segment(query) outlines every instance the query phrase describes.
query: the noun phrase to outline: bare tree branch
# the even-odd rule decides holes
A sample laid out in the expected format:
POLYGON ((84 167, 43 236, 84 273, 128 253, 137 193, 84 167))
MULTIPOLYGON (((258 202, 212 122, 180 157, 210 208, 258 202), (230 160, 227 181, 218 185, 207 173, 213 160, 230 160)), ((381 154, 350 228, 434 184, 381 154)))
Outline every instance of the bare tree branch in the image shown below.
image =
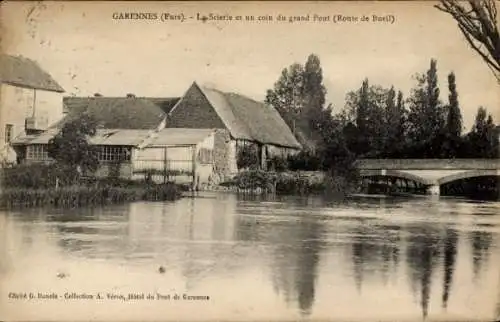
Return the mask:
POLYGON ((470 0, 466 1, 450 0, 440 0, 439 4, 434 6, 439 10, 449 14, 457 23, 460 30, 465 37, 467 42, 480 56, 484 60, 495 76, 500 84, 500 38, 498 29, 496 0, 470 0))

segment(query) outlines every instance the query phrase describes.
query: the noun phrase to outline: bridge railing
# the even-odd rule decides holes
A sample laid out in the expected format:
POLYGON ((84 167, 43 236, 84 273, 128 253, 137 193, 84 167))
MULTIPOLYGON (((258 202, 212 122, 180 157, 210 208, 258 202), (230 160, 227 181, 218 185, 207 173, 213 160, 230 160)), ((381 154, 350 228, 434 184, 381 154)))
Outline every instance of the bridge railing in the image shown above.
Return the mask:
POLYGON ((428 170, 451 169, 476 170, 479 169, 489 170, 500 169, 500 159, 360 159, 356 161, 356 167, 359 169, 375 169, 398 170, 428 170))

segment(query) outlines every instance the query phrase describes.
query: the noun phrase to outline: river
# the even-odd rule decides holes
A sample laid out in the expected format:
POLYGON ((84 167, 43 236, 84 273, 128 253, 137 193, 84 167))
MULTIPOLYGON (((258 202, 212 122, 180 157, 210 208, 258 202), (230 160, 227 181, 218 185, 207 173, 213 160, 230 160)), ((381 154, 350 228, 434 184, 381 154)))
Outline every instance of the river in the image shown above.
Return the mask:
POLYGON ((318 198, 255 198, 209 192, 168 203, 140 202, 94 209, 62 210, 31 210, 0 212, 0 320, 141 320, 296 320, 373 321, 470 320, 487 321, 500 313, 500 203, 441 198, 391 199, 366 199, 340 203, 318 198))

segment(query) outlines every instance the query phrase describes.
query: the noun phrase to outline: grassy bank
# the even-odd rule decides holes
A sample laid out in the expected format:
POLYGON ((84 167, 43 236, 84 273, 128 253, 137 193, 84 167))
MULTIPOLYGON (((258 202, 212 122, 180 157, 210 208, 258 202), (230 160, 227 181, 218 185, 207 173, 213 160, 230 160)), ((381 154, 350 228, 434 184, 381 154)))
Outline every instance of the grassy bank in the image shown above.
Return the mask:
POLYGON ((175 200, 180 197, 181 191, 178 186, 171 184, 163 185, 135 186, 129 187, 111 186, 70 186, 59 188, 44 188, 40 189, 20 188, 12 188, 3 190, 0 196, 0 208, 7 209, 15 208, 40 207, 69 208, 99 206, 126 202, 146 200, 147 201, 158 201, 175 200))
POLYGON ((354 186, 353 182, 344 176, 331 173, 319 172, 302 172, 298 171, 276 172, 269 172, 258 170, 241 171, 231 182, 224 183, 225 186, 235 187, 238 191, 248 193, 274 193, 282 195, 328 194, 338 196, 344 196, 350 193, 354 190, 354 186))
POLYGON ((28 166, 24 165, 11 168, 3 169, 1 178, 0 207, 4 209, 34 207, 43 207, 66 208, 99 206, 134 201, 160 201, 175 200, 181 197, 182 188, 174 183, 158 184, 114 178, 95 179, 89 178, 83 179, 67 169, 50 165, 37 164, 28 166))

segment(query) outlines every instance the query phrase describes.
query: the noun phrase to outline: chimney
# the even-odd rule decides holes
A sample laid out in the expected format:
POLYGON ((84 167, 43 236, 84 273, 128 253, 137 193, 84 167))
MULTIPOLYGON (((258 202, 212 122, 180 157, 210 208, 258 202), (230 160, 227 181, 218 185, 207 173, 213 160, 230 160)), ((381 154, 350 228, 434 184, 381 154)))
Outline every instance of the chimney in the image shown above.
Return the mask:
POLYGON ((131 93, 127 93, 126 97, 129 98, 135 98, 136 97, 135 94, 131 93))

